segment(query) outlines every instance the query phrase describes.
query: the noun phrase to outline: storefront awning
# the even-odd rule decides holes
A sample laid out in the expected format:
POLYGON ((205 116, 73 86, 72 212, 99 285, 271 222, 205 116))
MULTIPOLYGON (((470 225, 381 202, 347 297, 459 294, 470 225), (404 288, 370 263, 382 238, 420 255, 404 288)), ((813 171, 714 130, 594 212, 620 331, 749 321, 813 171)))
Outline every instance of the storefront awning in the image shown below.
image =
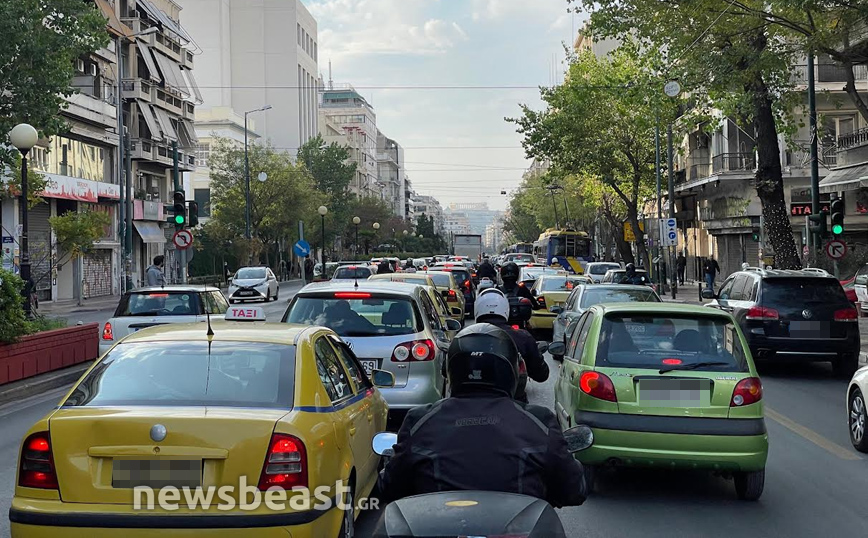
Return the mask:
POLYGON ((162 244, 166 243, 166 238, 162 230, 158 224, 153 222, 139 221, 133 221, 134 226, 141 237, 144 243, 155 244, 162 244))
POLYGON ((868 188, 868 163, 832 170, 820 183, 820 193, 836 193, 844 191, 856 191, 862 188, 868 188))

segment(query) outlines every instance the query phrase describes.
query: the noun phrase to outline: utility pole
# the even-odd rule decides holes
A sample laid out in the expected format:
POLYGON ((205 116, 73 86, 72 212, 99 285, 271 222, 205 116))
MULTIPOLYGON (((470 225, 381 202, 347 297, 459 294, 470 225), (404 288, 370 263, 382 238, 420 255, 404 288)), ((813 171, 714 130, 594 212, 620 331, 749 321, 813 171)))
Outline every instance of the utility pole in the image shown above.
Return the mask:
MULTIPOLYGON (((661 145, 659 119, 659 111, 655 116, 655 148, 656 196, 658 231, 659 236, 660 222, 662 218, 661 197, 661 145)), ((654 267, 655 279, 657 280, 661 290, 664 290, 663 280, 660 275, 659 267, 660 247, 660 237, 655 244, 654 257, 658 260, 654 267)))
POLYGON ((119 191, 120 189, 118 220, 119 224, 118 231, 121 247, 121 271, 122 275, 120 287, 121 296, 130 289, 126 261, 127 257, 126 248, 126 204, 125 181, 129 182, 130 178, 125 176, 125 135, 122 87, 123 66, 122 37, 118 36, 115 40, 115 48, 117 57, 116 96, 118 147, 118 157, 117 166, 119 191))
MULTIPOLYGON (((675 219, 674 184, 674 159, 673 136, 673 131, 671 121, 667 128, 668 158, 668 196, 669 210, 668 215, 670 219, 675 219)), ((677 242, 675 246, 669 246, 669 266, 671 278, 671 288, 672 298, 675 299, 677 291, 677 277, 675 265, 675 254, 677 247, 677 242)))
POLYGON ((552 196, 552 200, 553 204, 554 214, 556 222, 556 229, 560 229, 559 219, 557 211, 557 207, 555 195, 555 191, 558 187, 554 185, 550 185, 546 187, 550 192, 552 196))
MULTIPOLYGON (((809 121, 811 136, 810 156, 811 162, 811 209, 812 215, 820 215, 821 210, 820 205, 819 179, 818 162, 818 136, 814 68, 814 55, 812 49, 808 54, 807 62, 808 80, 809 121)), ((818 249, 822 239, 818 234, 814 234, 813 246, 818 249)))

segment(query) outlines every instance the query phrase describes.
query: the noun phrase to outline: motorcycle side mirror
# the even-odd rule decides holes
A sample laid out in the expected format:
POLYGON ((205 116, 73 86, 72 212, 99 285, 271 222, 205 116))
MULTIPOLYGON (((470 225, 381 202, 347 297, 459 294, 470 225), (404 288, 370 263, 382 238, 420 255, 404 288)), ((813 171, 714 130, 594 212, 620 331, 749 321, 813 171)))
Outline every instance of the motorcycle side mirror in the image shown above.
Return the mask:
POLYGON ((446 322, 446 329, 449 331, 460 331, 462 327, 460 322, 456 320, 452 319, 447 319, 446 322))
POLYGON ((537 343, 540 354, 544 354, 549 348, 549 343, 541 341, 538 341, 537 343))
POLYGON ((560 356, 560 357, 564 356, 566 351, 566 347, 564 343, 560 342, 553 342, 548 345, 548 352, 554 356, 560 356))
POLYGON ((395 377, 393 373, 388 371, 380 370, 373 370, 372 375, 372 381, 375 386, 385 388, 390 388, 395 386, 395 377))
POLYGON ((701 295, 703 299, 712 300, 717 298, 717 295, 710 289, 703 289, 701 295))
POLYGON ((380 456, 389 457, 394 456, 394 445, 397 444, 397 434, 385 432, 382 432, 375 435, 372 442, 372 446, 373 452, 380 456))
POLYGON ((586 449, 593 445, 594 439, 593 431, 587 425, 578 425, 566 430, 564 436, 567 442, 568 450, 572 453, 578 452, 586 449))

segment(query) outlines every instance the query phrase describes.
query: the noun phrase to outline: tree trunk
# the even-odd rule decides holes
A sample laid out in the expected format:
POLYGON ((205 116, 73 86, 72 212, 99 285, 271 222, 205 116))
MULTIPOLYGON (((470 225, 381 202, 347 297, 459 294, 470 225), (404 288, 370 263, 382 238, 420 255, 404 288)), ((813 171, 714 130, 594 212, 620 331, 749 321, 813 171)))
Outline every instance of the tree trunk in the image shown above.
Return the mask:
MULTIPOLYGON (((635 203, 627 205, 628 219, 633 229, 636 239, 637 253, 647 271, 650 267, 650 261, 647 249, 645 243, 645 234, 640 227, 638 216, 638 210, 635 203)), ((632 253, 631 254, 630 258, 633 258, 632 253)))
POLYGON ((761 73, 757 72, 752 82, 747 85, 746 91, 752 96, 753 106, 753 120, 758 157, 756 176, 756 190, 761 202, 766 234, 775 253, 775 267, 781 269, 801 269, 801 264, 795 243, 784 196, 784 190, 777 131, 770 92, 762 77, 761 73))
POLYGON ((851 99, 864 120, 868 121, 868 107, 857 89, 856 85, 853 62, 849 60, 844 60, 843 65, 846 80, 845 91, 851 99))

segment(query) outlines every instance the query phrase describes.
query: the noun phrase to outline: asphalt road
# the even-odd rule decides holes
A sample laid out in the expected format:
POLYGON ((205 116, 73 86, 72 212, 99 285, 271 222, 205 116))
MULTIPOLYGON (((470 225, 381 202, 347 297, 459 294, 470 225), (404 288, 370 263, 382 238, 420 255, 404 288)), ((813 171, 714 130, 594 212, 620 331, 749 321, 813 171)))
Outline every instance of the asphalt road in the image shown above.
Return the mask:
MULTIPOLYGON (((794 538, 824 536, 868 536, 868 458, 852 449, 847 434, 844 393, 847 382, 833 378, 827 364, 786 364, 762 369, 771 449, 767 469, 765 494, 757 503, 737 501, 732 482, 701 472, 612 470, 602 474, 597 485, 597 492, 583 506, 560 510, 561 517, 570 537, 633 537, 652 538, 760 536, 794 538)), ((55 405, 64 391, 58 390, 0 409, 0 522, 0 536, 8 536, 7 510, 13 490, 18 448, 21 439, 31 424, 55 405)), ((553 376, 546 384, 530 384, 529 395, 533 403, 551 406, 553 401, 553 383, 558 364, 550 362, 553 376)), ((379 513, 370 512, 362 515, 357 525, 358 537, 369 537, 379 513)))

